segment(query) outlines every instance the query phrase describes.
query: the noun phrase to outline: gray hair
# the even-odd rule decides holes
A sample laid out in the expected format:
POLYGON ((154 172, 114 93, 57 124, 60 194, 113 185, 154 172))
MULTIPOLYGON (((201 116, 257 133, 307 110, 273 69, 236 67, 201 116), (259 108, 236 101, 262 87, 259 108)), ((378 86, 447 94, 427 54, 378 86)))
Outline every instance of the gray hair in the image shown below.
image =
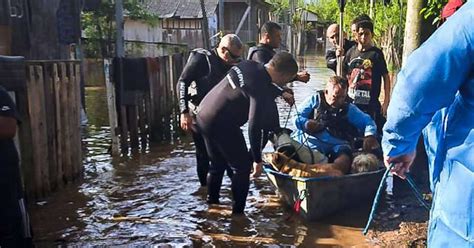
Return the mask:
POLYGON ((226 46, 234 47, 240 49, 243 47, 243 44, 240 38, 235 34, 225 34, 227 35, 223 36, 219 44, 219 47, 226 46))

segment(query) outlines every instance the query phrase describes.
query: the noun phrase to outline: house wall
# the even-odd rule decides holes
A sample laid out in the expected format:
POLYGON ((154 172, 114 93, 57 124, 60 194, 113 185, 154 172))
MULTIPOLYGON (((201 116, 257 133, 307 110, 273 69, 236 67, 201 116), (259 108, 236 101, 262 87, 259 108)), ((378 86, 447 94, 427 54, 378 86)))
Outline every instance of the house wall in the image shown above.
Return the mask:
MULTIPOLYGON (((168 54, 168 51, 173 49, 163 44, 146 44, 149 43, 163 43, 184 44, 188 46, 188 49, 203 47, 203 40, 201 26, 201 19, 170 19, 172 18, 160 20, 156 25, 153 25, 135 20, 126 19, 124 25, 124 35, 125 41, 139 41, 138 43, 128 42, 130 44, 126 44, 126 49, 128 53, 137 56, 160 56, 168 54)), ((217 16, 216 14, 209 17, 208 20, 209 32, 211 37, 217 33, 217 16)), ((215 45, 216 39, 211 39, 211 45, 215 45)))
MULTIPOLYGON (((238 34, 242 41, 247 43, 250 42, 256 42, 259 38, 258 33, 259 27, 268 20, 268 9, 264 8, 261 5, 255 4, 252 0, 251 5, 251 9, 249 14, 243 24, 239 33, 238 34)), ((226 2, 224 9, 224 24, 226 33, 235 33, 236 30, 245 12, 248 7, 248 4, 244 2, 226 2)))

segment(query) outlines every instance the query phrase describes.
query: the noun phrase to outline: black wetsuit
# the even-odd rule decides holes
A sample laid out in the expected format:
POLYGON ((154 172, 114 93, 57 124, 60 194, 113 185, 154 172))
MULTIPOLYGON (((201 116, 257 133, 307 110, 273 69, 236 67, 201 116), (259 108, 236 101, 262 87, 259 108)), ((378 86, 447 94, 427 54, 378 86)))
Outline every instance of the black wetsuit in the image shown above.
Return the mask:
POLYGON ((206 95, 199 108, 196 120, 199 128, 205 139, 207 148, 212 161, 208 179, 208 199, 210 203, 218 202, 220 189, 224 172, 227 165, 233 169, 234 173, 232 180, 232 190, 234 202, 233 213, 243 213, 249 186, 249 178, 252 162, 261 162, 261 138, 263 125, 266 118, 270 118, 268 110, 270 106, 268 100, 274 88, 271 78, 263 65, 253 61, 244 61, 231 69, 226 77, 206 95), (249 154, 241 128, 248 121, 250 152, 249 154))
MULTIPOLYGON (((13 139, 10 138, 6 139, 0 139, 0 196, 1 200, 0 207, 0 247, 26 247, 31 245, 31 237, 29 221, 26 212, 19 163, 19 157, 13 139)), ((4 88, 0 86, 0 117, 12 118, 19 120, 14 103, 4 88)))
MULTIPOLYGON (((269 96, 270 103, 273 102, 273 107, 267 110, 273 112, 269 116, 269 118, 265 121, 264 128, 262 136, 262 148, 266 145, 269 136, 269 132, 278 130, 280 127, 279 119, 278 108, 275 102, 275 98, 282 95, 284 89, 279 87, 275 86, 276 87, 272 90, 273 94, 269 96)), ((259 44, 249 49, 248 60, 252 60, 264 64, 268 63, 273 57, 276 53, 273 47, 265 44, 259 44)))
MULTIPOLYGON (((336 72, 337 64, 336 50, 334 47, 327 49, 325 56, 327 67, 335 72, 336 72)), ((348 50, 358 43, 355 42, 355 41, 344 39, 344 43, 343 48, 345 53, 347 53, 348 50)))
MULTIPOLYGON (((202 49, 194 49, 191 53, 189 58, 178 81, 178 88, 180 113, 189 113, 194 117, 193 111, 190 111, 188 103, 191 102, 194 106, 198 106, 204 97, 217 83, 223 79, 231 67, 224 62, 218 55, 215 50, 209 51, 202 49), (195 96, 188 93, 188 89, 192 82, 195 82, 196 92, 195 96)), ((206 185, 209 168, 209 159, 204 141, 201 135, 194 126, 192 129, 192 134, 196 149, 197 171, 199 180, 202 186, 206 185)), ((233 176, 231 170, 228 171, 229 176, 233 176)))

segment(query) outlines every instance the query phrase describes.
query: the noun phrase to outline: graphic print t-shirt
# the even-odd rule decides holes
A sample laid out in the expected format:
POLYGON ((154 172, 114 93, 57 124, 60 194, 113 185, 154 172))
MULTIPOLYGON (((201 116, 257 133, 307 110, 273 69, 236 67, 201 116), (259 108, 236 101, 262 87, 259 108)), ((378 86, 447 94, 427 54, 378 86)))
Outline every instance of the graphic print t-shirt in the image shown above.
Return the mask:
POLYGON ((387 66, 382 52, 379 48, 373 47, 364 51, 359 51, 355 45, 347 53, 344 59, 345 71, 349 84, 348 94, 357 106, 362 108, 375 107, 377 110, 380 105, 378 98, 380 94, 381 88, 382 75, 388 73, 387 66))

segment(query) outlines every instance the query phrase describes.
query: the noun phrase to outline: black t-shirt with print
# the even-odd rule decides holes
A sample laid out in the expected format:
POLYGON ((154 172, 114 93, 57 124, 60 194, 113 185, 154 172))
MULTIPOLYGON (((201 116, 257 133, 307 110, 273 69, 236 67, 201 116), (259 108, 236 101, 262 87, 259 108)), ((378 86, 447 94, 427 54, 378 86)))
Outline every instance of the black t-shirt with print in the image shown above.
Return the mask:
MULTIPOLYGON (((18 153, 17 152, 13 139, 0 139, 0 171, 11 170, 15 170, 19 161, 18 153)), ((19 120, 15 105, 9 94, 7 92, 1 85, 0 87, 0 116, 13 118, 19 120)))
POLYGON ((349 90, 348 95, 354 100, 354 104, 364 111, 371 113, 375 113, 380 112, 381 106, 378 100, 381 90, 382 76, 388 73, 387 65, 382 52, 378 47, 372 47, 364 51, 359 51, 356 44, 346 54, 344 60, 344 72, 349 82, 349 90))

